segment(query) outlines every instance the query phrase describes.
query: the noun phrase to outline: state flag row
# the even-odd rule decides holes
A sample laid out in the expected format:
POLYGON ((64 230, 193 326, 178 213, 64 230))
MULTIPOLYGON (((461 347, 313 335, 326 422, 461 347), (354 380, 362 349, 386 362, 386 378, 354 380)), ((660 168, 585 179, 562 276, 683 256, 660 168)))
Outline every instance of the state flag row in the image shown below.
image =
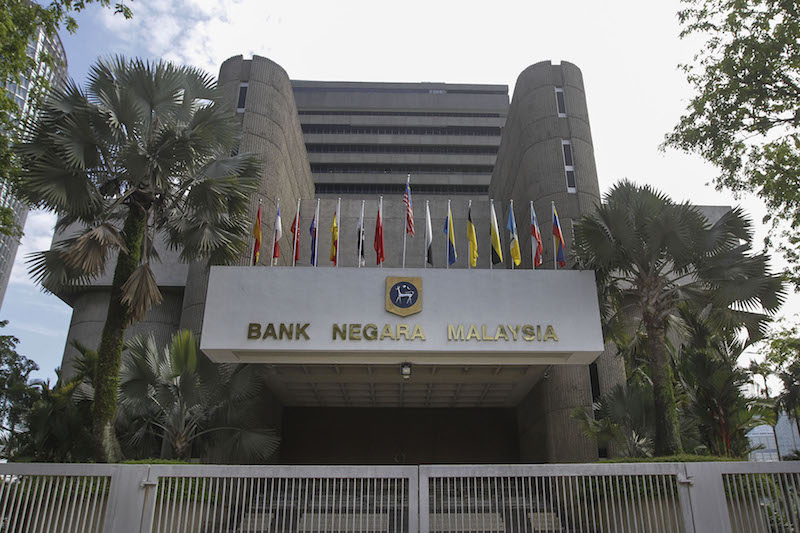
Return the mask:
MULTIPOLYGON (((490 267, 504 263, 503 245, 493 200, 490 200, 489 217, 490 267)), ((445 269, 458 262, 456 231, 451 209, 451 203, 448 199, 443 235, 446 245, 445 269)), ((372 247, 375 254, 376 265, 382 267, 386 257, 384 235, 383 200, 382 195, 378 202, 372 247)), ((566 263, 566 245, 555 204, 552 203, 552 228, 554 252, 554 268, 564 267, 566 263)), ((534 268, 541 266, 544 248, 543 241, 532 200, 529 204, 532 263, 534 268)), ((511 199, 506 227, 510 235, 508 249, 512 268, 521 264, 521 250, 513 203, 511 199)), ((405 267, 407 235, 414 237, 416 232, 410 186, 407 182, 403 201, 405 214, 404 219, 402 266, 405 267)), ((469 268, 477 267, 480 255, 477 234, 472 216, 471 200, 468 207, 466 234, 468 249, 467 264, 469 268)), ((330 262, 335 266, 339 266, 339 230, 341 222, 341 199, 339 199, 330 224, 330 262)), ((366 265, 366 231, 364 220, 365 200, 362 200, 360 213, 356 226, 355 251, 359 267, 366 265)), ((318 199, 309 228, 310 244, 310 265, 317 267, 319 262, 319 249, 318 229, 320 218, 320 200, 318 199)), ((431 222, 430 205, 426 200, 424 233, 425 243, 425 266, 437 266, 433 252, 434 232, 431 222)), ((292 235, 292 266, 296 266, 300 259, 301 232, 300 213, 301 202, 298 198, 295 217, 290 227, 292 235)), ((280 244, 283 234, 280 203, 278 199, 273 228, 272 264, 276 265, 281 254, 280 244)), ((252 259, 253 266, 258 263, 262 241, 262 208, 260 204, 252 233, 255 238, 252 259)))

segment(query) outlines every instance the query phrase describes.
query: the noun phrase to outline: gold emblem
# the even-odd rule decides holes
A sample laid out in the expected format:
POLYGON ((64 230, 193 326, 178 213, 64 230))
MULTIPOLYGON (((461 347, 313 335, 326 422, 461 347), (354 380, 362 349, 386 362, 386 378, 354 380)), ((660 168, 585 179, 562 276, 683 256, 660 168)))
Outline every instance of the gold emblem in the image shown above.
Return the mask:
POLYGON ((385 295, 386 311, 404 317, 420 312, 422 309, 422 281, 421 277, 396 277, 388 276, 386 279, 386 291, 385 295))

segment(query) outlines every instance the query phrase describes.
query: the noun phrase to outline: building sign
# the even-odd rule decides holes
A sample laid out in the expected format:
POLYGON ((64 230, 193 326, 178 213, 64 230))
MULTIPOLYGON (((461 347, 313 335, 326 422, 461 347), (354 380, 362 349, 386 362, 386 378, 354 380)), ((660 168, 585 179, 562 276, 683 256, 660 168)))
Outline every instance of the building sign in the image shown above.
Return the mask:
POLYGON ((283 363, 356 363, 387 364, 401 362, 440 364, 588 364, 603 350, 594 274, 590 271, 472 270, 419 269, 211 267, 200 348, 214 360, 283 363))

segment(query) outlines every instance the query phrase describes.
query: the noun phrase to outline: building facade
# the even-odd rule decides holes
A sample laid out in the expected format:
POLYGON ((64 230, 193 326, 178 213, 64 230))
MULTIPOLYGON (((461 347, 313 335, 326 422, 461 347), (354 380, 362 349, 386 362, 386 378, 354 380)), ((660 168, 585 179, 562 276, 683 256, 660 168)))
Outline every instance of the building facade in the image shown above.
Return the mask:
MULTIPOLYGON (((18 83, 14 82, 6 83, 6 89, 18 107, 23 121, 35 119, 37 113, 33 94, 37 80, 44 80, 48 83, 57 87, 63 86, 67 79, 67 66, 66 55, 58 34, 48 37, 43 30, 39 29, 35 38, 28 45, 26 54, 36 62, 36 69, 23 76, 18 83), (43 55, 47 55, 52 61, 53 66, 41 60, 43 55)), ((2 304, 19 244, 19 235, 0 235, 0 307, 2 304)), ((27 218, 28 206, 15 196, 9 183, 5 179, 0 179, 0 207, 9 207, 14 213, 14 223, 19 229, 23 228, 27 218)))
MULTIPOLYGON (((165 300, 127 333, 153 332, 162 343, 180 326, 200 333, 202 347, 213 359, 260 363, 271 395, 264 399, 264 415, 281 433, 280 463, 562 462, 595 460, 603 451, 585 437, 569 414, 575 407, 586 407, 625 377, 622 361, 603 347, 592 272, 531 270, 529 207, 535 207, 545 242, 543 270, 552 270, 551 205, 557 204, 568 251, 572 240, 572 221, 598 204, 600 197, 581 70, 571 64, 536 63, 520 74, 510 103, 507 86, 433 83, 375 83, 292 81, 280 66, 262 56, 247 60, 238 55, 222 63, 218 82, 243 125, 240 150, 261 156, 261 187, 251 199, 252 219, 261 205, 264 237, 259 265, 251 268, 249 252, 236 267, 209 270, 204 264, 180 265, 176 254, 165 253, 153 268, 165 300), (389 314, 389 278, 405 276, 425 284, 425 309, 416 318, 397 318, 389 314), (308 344, 269 345, 270 315, 288 288, 298 297, 285 301, 285 320, 305 320, 314 332, 308 344), (288 230, 300 200, 299 266, 310 267, 309 225, 318 204, 319 270, 278 268, 292 265, 293 234, 288 230), (490 205, 493 201, 507 257, 502 264, 492 265, 488 242, 490 205), (522 252, 522 263, 512 270, 508 258, 509 234, 506 223, 513 200, 522 252), (279 202, 283 220, 282 254, 276 267, 271 267, 272 223, 279 202), (443 231, 448 207, 453 214, 459 260, 448 265, 443 231), (371 241, 380 202, 387 261, 378 266, 371 241), (417 236, 404 238, 406 209, 402 200, 407 179, 411 184, 417 236), (339 204, 339 268, 328 261, 330 221, 339 204), (480 239, 477 267, 468 266, 465 234, 469 216, 480 239), (366 264, 359 269, 357 223, 364 210, 366 264), (432 265, 425 264, 425 208, 431 212, 432 265), (398 342, 404 330, 410 343, 383 342, 388 330, 398 342), (370 326, 389 328, 373 340, 370 326), (249 308, 249 325, 235 321, 249 308), (554 308, 543 305, 548 294, 554 308), (384 278, 387 303, 383 310, 384 278)), ((102 329, 111 281, 109 273, 84 291, 63 298, 74 308, 63 365, 67 375, 75 353, 69 342, 96 343, 102 329)))

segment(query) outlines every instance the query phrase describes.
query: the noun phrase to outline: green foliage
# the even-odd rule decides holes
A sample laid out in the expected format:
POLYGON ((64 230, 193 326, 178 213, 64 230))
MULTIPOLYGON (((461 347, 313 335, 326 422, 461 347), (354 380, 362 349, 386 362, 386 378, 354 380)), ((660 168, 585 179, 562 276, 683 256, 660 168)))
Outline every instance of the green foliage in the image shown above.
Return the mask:
POLYGON ((791 264, 788 274, 796 287, 800 287, 800 130, 800 3, 777 0, 682 0, 686 7, 678 13, 683 26, 682 37, 699 35, 706 41, 692 63, 683 67, 695 93, 679 123, 666 138, 665 145, 696 153, 719 168, 720 174, 716 179, 717 186, 736 192, 754 192, 767 203, 768 214, 765 221, 773 220, 773 228, 788 226, 783 235, 789 246, 779 246, 791 264))
MULTIPOLYGON (((0 0, 0 80, 10 83, 21 83, 24 78, 29 80, 31 99, 36 99, 48 85, 47 80, 39 76, 30 77, 30 73, 37 71, 36 59, 54 68, 56 59, 45 54, 38 58, 28 57, 27 50, 29 43, 36 40, 40 28, 47 37, 54 38, 62 24, 71 34, 77 30, 77 23, 72 15, 85 9, 89 4, 96 3, 103 7, 110 7, 110 0, 52 0, 49 4, 33 2, 28 0, 0 0)), ((18 164, 12 152, 12 144, 21 137, 24 126, 19 119, 21 111, 10 94, 4 88, 0 93, 0 176, 14 183, 19 172, 18 164)), ((22 233, 9 208, 0 208, 0 233, 10 235, 22 233)), ((114 11, 127 18, 132 18, 132 11, 121 2, 113 6, 114 11)))
POLYGON ((742 326, 746 328, 751 341, 763 335, 770 314, 778 309, 783 299, 783 289, 780 277, 771 274, 765 254, 751 254, 751 226, 740 209, 732 209, 712 225, 696 208, 688 204, 676 204, 663 194, 649 187, 641 187, 624 180, 614 186, 594 213, 584 216, 576 226, 575 252, 581 266, 596 270, 599 293, 604 300, 601 305, 606 330, 616 342, 615 331, 633 331, 627 339, 642 339, 638 351, 647 362, 649 376, 652 381, 655 410, 654 454, 667 455, 681 451, 681 446, 672 371, 667 350, 667 329, 680 333, 679 307, 684 304, 700 309, 709 309, 709 317, 719 329, 733 331, 742 326))
POLYGON ((233 111, 225 104, 214 79, 198 69, 176 66, 167 62, 152 63, 118 57, 93 66, 85 91, 72 83, 62 90, 51 90, 27 141, 17 144, 24 170, 19 187, 22 197, 33 205, 59 214, 58 229, 75 232, 48 250, 32 255, 31 275, 47 289, 68 291, 102 275, 111 252, 119 253, 111 288, 111 298, 98 353, 98 373, 95 380, 94 431, 98 460, 120 460, 113 429, 119 367, 125 328, 131 323, 141 320, 151 307, 161 302, 161 294, 149 263, 159 258, 153 244, 158 234, 187 262, 204 259, 219 265, 235 261, 244 253, 250 233, 249 198, 258 186, 257 160, 250 154, 229 155, 238 151, 239 126, 233 111))
POLYGON ((182 330, 174 335, 169 345, 160 349, 152 336, 137 338, 129 342, 122 364, 118 426, 129 454, 159 455, 162 440, 169 444, 169 456, 184 460, 194 456, 209 462, 265 462, 277 448, 279 440, 275 431, 262 425, 257 416, 264 389, 253 365, 214 364, 198 350, 196 338, 190 331, 182 330))
MULTIPOLYGON (((37 397, 36 391, 29 382, 31 373, 39 369, 36 363, 17 353, 16 346, 19 341, 16 337, 5 335, 0 335, 0 439, 0 458, 7 459, 14 456, 22 444, 20 434, 24 432, 26 427, 24 417, 26 413, 33 405, 37 397)), ((0 328, 7 326, 7 321, 1 321, 0 328)))
POLYGON ((670 463, 677 462, 681 463, 692 462, 708 462, 747 461, 744 458, 738 457, 712 456, 708 455, 686 454, 685 453, 666 456, 646 457, 622 457, 598 460, 601 463, 670 463))

